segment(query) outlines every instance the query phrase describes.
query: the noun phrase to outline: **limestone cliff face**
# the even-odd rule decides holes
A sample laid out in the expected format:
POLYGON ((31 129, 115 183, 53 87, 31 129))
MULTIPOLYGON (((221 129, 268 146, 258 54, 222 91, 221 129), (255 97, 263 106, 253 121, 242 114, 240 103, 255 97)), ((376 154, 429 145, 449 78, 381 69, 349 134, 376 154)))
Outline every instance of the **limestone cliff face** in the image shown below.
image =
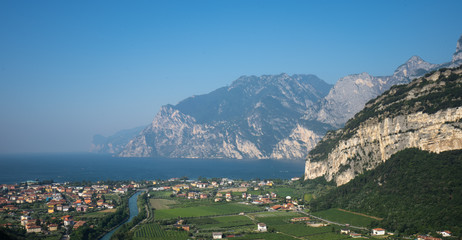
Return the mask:
POLYGON ((279 142, 274 148, 270 158, 277 159, 302 159, 306 156, 306 152, 312 149, 321 138, 321 136, 310 130, 298 124, 292 131, 290 135, 279 142))
POLYGON ((426 62, 418 56, 413 56, 408 61, 397 68, 392 76, 373 76, 367 73, 355 74, 349 75, 338 80, 327 96, 321 101, 318 106, 319 110, 310 112, 306 117, 312 119, 334 126, 337 128, 341 127, 352 117, 364 107, 365 103, 381 94, 387 90, 392 86, 399 84, 407 84, 414 78, 422 76, 430 71, 437 69, 439 65, 426 62))
POLYGON ((398 67, 392 75, 388 76, 373 76, 367 73, 355 74, 346 76, 338 80, 326 97, 321 100, 318 104, 309 108, 304 118, 307 119, 313 119, 328 124, 337 128, 343 127, 345 123, 364 107, 367 102, 383 93, 391 87, 400 84, 407 84, 416 78, 424 76, 427 73, 443 67, 448 68, 459 67, 462 63, 462 35, 458 40, 456 49, 451 61, 445 63, 437 64, 428 63, 418 56, 414 56, 409 59, 403 64, 398 67))
POLYGON ((127 144, 119 156, 126 157, 155 157, 159 156, 173 158, 207 158, 262 159, 267 158, 304 159, 307 153, 317 142, 330 126, 315 121, 307 122, 300 119, 307 107, 326 95, 331 86, 313 75, 282 75, 273 75, 241 77, 228 87, 221 88, 211 93, 186 99, 175 106, 169 105, 163 106, 150 125, 127 144))
POLYGON ((338 185, 343 185, 364 171, 372 169, 388 159, 398 151, 408 148, 417 148, 437 153, 450 150, 462 149, 462 70, 459 68, 454 70, 437 71, 431 75, 414 81, 410 85, 393 88, 388 92, 367 104, 365 109, 358 114, 346 124, 345 128, 329 134, 325 137, 317 148, 324 148, 325 153, 315 148, 308 156, 305 169, 305 179, 312 179, 323 176, 328 181, 334 180, 338 185))
POLYGON ((220 88, 207 94, 187 98, 176 105, 163 106, 152 123, 139 134, 130 140, 114 141, 120 138, 108 137, 106 141, 100 141, 101 135, 95 138, 94 151, 114 153, 126 157, 222 158, 249 158, 304 159, 308 153, 328 130, 339 128, 364 107, 367 102, 381 94, 394 85, 408 83, 413 79, 440 67, 453 67, 462 64, 461 49, 462 37, 458 42, 456 51, 451 62, 440 64, 427 63, 416 55, 397 68, 391 76, 373 76, 367 73, 355 74, 341 78, 333 87, 313 75, 283 75, 244 76, 234 81, 230 86, 220 88))

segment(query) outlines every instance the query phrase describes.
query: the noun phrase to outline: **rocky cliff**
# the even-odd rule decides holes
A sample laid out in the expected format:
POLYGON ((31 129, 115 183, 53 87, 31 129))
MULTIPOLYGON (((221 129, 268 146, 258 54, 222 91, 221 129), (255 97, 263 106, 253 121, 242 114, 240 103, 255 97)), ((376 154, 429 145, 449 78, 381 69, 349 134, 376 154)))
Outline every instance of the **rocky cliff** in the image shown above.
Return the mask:
POLYGON ((373 169, 399 151, 408 148, 416 148, 437 153, 450 150, 462 149, 462 68, 449 69, 451 70, 442 69, 426 76, 413 81, 409 84, 393 87, 382 95, 366 104, 365 108, 348 121, 343 129, 328 133, 310 153, 307 158, 305 170, 305 179, 313 179, 319 177, 323 177, 328 181, 334 180, 338 185, 343 185, 365 170, 373 169))
POLYGON ((186 99, 175 106, 169 105, 162 107, 150 126, 128 143, 120 155, 124 157, 140 156, 138 157, 157 156, 179 158, 233 158, 237 159, 248 158, 254 159, 269 158, 294 158, 303 159, 308 152, 331 126, 314 121, 305 121, 301 119, 306 109, 324 97, 332 86, 313 75, 282 75, 242 77, 235 81, 228 87, 221 88, 207 94, 186 99))
POLYGON ((442 64, 429 64, 416 55, 397 68, 393 75, 378 77, 365 73, 350 75, 340 79, 333 87, 313 75, 296 75, 290 76, 286 74, 257 76, 245 76, 238 79, 229 86, 218 89, 208 94, 188 98, 175 105, 163 106, 151 124, 119 151, 119 156, 129 157, 150 156, 197 158, 250 158, 303 159, 328 130, 342 127, 346 121, 363 108, 367 101, 376 97, 394 85, 408 83, 413 79, 442 66, 451 67, 461 63, 461 39, 458 43, 456 52, 453 56, 453 61, 442 64))
POLYGON ((413 56, 405 63, 398 67, 392 75, 388 76, 373 76, 367 73, 355 74, 349 75, 338 80, 327 96, 318 103, 309 108, 303 119, 316 120, 332 126, 336 128, 342 127, 346 122, 364 107, 365 103, 381 94, 387 90, 392 86, 400 84, 406 84, 416 78, 420 77, 429 72, 443 67, 450 68, 456 67, 462 64, 462 35, 458 40, 455 53, 453 54, 452 61, 440 64, 433 64, 426 62, 421 58, 417 56, 413 56))

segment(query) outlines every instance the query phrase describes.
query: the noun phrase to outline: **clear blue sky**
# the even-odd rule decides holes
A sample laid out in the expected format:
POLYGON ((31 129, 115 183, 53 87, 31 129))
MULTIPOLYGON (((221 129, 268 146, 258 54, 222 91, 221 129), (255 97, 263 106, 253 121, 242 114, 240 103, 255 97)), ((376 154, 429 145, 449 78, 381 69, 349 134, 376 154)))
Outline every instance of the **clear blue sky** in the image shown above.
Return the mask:
POLYGON ((432 63, 442 63, 450 60, 462 31, 462 1, 274 1, 267 0, 161 1, 23 1, 5 0, 0 2, 0 153, 23 152, 49 152, 88 151, 93 134, 110 135, 119 130, 149 124, 162 104, 174 104, 191 95, 203 94, 227 85, 242 75, 254 75, 288 73, 314 74, 332 84, 341 77, 353 73, 368 72, 374 75, 388 75, 414 54, 432 63))

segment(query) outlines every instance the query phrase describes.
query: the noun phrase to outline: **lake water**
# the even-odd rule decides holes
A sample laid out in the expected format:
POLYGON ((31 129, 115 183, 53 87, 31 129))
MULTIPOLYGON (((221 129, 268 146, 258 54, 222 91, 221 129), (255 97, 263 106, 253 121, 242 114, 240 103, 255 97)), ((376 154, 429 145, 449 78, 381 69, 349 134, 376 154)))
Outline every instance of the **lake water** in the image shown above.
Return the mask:
POLYGON ((202 159, 176 159, 154 158, 121 158, 104 155, 85 153, 75 154, 44 154, 0 155, 0 183, 17 183, 29 180, 53 180, 57 182, 75 181, 122 180, 152 180, 186 176, 192 179, 196 179, 201 176, 209 178, 216 177, 225 177, 233 179, 242 179, 247 180, 260 178, 265 179, 277 178, 288 179, 294 177, 302 177, 304 170, 304 161, 258 160, 202 159))

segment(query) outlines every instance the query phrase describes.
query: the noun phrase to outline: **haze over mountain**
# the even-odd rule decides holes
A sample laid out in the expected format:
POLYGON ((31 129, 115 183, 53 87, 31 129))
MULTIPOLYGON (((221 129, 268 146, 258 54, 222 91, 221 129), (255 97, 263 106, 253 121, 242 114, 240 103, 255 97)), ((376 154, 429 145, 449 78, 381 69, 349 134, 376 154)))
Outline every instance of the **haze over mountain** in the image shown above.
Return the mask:
POLYGON ((279 75, 255 77, 257 76, 242 77, 235 81, 228 87, 218 89, 208 94, 188 98, 174 106, 170 105, 164 106, 156 116, 152 124, 130 142, 119 156, 151 156, 201 158, 303 158, 306 151, 314 145, 330 126, 316 123, 311 124, 300 119, 308 107, 326 96, 331 86, 313 75, 293 75, 281 74, 279 75), (315 124, 317 128, 310 127, 315 124))
MULTIPOLYGON (((443 64, 431 64, 416 56, 411 57, 407 62, 398 67, 391 76, 372 76, 367 73, 349 75, 340 79, 333 87, 313 75, 296 75, 290 76, 286 74, 242 77, 235 81, 228 87, 224 87, 207 94, 188 98, 175 105, 163 106, 152 123, 137 136, 130 140, 126 146, 118 146, 113 149, 122 149, 118 156, 129 157, 151 157, 156 156, 182 158, 248 158, 303 159, 328 130, 342 127, 346 121, 363 108, 366 102, 376 97, 394 85, 408 83, 413 79, 438 68, 458 66, 462 62, 461 37, 451 61, 443 64)), ((96 149, 104 152, 105 147, 94 143, 96 149)), ((114 147, 118 143, 111 143, 114 147)))

